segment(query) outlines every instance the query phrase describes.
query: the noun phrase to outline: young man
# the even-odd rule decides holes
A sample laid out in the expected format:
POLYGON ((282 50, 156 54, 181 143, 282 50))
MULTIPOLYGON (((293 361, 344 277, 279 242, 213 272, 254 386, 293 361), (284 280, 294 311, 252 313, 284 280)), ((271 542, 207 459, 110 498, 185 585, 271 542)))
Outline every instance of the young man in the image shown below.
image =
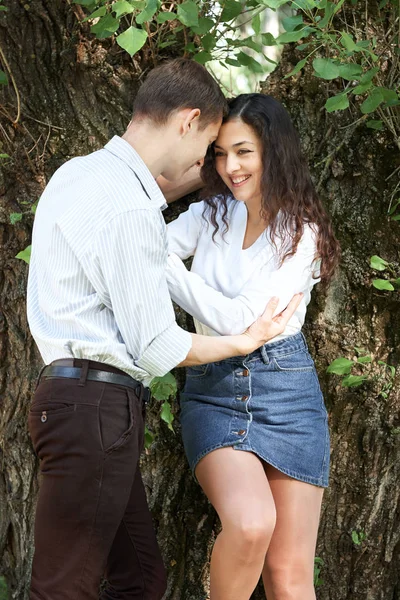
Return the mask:
POLYGON ((212 338, 190 334, 177 326, 165 278, 167 251, 166 232, 161 210, 166 202, 154 179, 161 175, 170 180, 178 180, 190 167, 202 160, 209 144, 215 141, 225 107, 224 96, 206 70, 195 62, 178 59, 152 71, 136 97, 132 121, 122 138, 114 137, 101 151, 69 161, 56 172, 42 195, 35 219, 28 290, 28 315, 31 331, 46 364, 30 409, 29 424, 34 447, 41 461, 42 482, 37 507, 31 600, 97 600, 100 581, 105 572, 108 584, 101 596, 102 600, 123 599, 160 600, 165 590, 165 574, 152 525, 138 464, 143 442, 143 401, 148 395, 148 386, 153 377, 163 375, 176 366, 199 364, 249 353, 283 330, 297 303, 296 298, 282 317, 271 318, 276 304, 271 304, 263 317, 243 335, 212 338))

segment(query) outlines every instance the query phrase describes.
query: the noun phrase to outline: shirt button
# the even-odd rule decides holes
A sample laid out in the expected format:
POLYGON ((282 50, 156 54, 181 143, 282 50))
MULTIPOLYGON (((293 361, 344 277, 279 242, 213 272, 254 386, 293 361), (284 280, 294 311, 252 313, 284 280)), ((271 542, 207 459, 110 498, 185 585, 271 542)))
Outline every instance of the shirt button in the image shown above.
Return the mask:
POLYGON ((242 430, 244 429, 240 430, 237 432, 239 436, 240 435, 244 435, 246 432, 246 430, 242 430))
POLYGON ((43 411, 41 417, 41 422, 44 423, 47 421, 47 412, 45 411, 43 411))
POLYGON ((242 374, 244 377, 248 377, 249 375, 249 370, 247 369, 245 369, 242 374))
POLYGON ((248 400, 249 396, 245 396, 247 395, 244 396, 240 399, 245 402, 246 401, 248 400))

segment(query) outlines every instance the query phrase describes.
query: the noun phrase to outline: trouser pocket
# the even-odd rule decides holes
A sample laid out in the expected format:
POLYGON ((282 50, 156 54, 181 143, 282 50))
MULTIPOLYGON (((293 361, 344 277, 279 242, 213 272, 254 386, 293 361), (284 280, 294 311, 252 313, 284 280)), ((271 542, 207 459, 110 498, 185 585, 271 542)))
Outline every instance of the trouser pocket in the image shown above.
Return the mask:
POLYGON ((107 385, 99 406, 99 429, 101 442, 103 451, 108 454, 123 446, 129 438, 136 424, 135 405, 138 401, 137 397, 129 389, 114 385, 110 386, 107 385))

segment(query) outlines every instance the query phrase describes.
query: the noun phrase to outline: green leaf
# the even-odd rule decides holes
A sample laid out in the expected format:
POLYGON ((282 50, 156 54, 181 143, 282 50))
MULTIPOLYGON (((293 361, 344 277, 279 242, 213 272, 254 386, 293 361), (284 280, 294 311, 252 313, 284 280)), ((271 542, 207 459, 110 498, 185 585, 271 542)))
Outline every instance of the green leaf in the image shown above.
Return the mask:
POLYGON ((372 281, 373 286, 378 290, 393 291, 395 290, 394 286, 387 280, 381 279, 376 279, 372 281))
POLYGON ((73 4, 76 4, 90 8, 91 7, 95 7, 97 3, 97 0, 73 0, 73 4))
POLYGON ((12 225, 14 225, 18 222, 22 220, 23 216, 23 214, 21 213, 11 213, 10 216, 10 221, 12 225))
POLYGON ((389 264, 387 261, 376 255, 375 255, 370 258, 370 266, 374 269, 380 271, 384 271, 388 265, 389 264))
POLYGON ((264 69, 254 58, 247 54, 241 51, 236 57, 242 66, 246 66, 247 67, 252 71, 256 73, 264 73, 264 69))
POLYGON ((282 6, 289 3, 289 0, 260 0, 260 4, 262 4, 274 10, 276 10, 282 6))
POLYGON ((170 21, 178 19, 176 13, 170 12, 166 11, 168 12, 162 12, 158 13, 157 18, 157 22, 161 24, 167 22, 165 21, 170 21))
POLYGON ((204 65, 206 63, 212 60, 213 59, 212 55, 208 52, 204 51, 201 51, 193 56, 193 59, 200 64, 204 65))
POLYGON ((261 45, 253 40, 252 38, 246 38, 246 39, 242 41, 240 45, 243 47, 247 47, 253 50, 258 53, 262 53, 263 49, 261 45))
POLYGON ((353 39, 351 35, 346 32, 342 31, 341 33, 341 37, 340 41, 343 46, 350 52, 355 52, 360 51, 360 49, 356 44, 353 39))
POLYGON ((118 1, 113 3, 112 7, 112 11, 115 12, 117 18, 119 19, 123 15, 132 13, 135 10, 133 6, 126 0, 120 0, 118 1))
POLYGON ((335 4, 331 2, 327 1, 326 4, 325 13, 324 11, 324 16, 318 24, 318 27, 321 29, 325 28, 328 24, 330 20, 334 13, 335 8, 335 4))
POLYGON ((344 375, 350 373, 352 367, 354 363, 352 360, 347 359, 343 357, 341 357, 334 360, 327 368, 327 372, 339 375, 344 375))
POLYGON ((168 427, 171 431, 174 431, 172 424, 174 420, 174 416, 171 411, 171 406, 167 399, 162 404, 160 416, 162 420, 166 423, 167 423, 168 427))
POLYGON ((99 8, 89 15, 82 21, 84 22, 88 22, 86 21, 92 20, 96 18, 101 17, 105 15, 107 11, 105 6, 99 8))
POLYGON ((359 537, 357 532, 356 531, 352 531, 351 534, 352 540, 354 544, 359 545, 360 543, 359 537))
POLYGON ((3 154, 0 154, 0 159, 6 159, 11 157, 7 154, 5 153, 1 153, 3 154))
POLYGON ((360 84, 356 86, 356 87, 352 89, 352 93, 355 95, 360 95, 367 91, 372 87, 372 83, 371 82, 367 82, 369 83, 360 84))
POLYGON ((339 11, 343 4, 344 4, 345 0, 339 0, 339 1, 335 6, 333 14, 335 14, 339 11))
POLYGON ((109 37, 115 33, 119 27, 119 19, 114 18, 110 13, 100 19, 96 24, 91 26, 91 32, 95 34, 97 38, 102 39, 109 37))
POLYGON ((382 130, 383 128, 383 121, 379 120, 370 120, 366 122, 367 129, 368 128, 375 130, 382 130))
POLYGON ((296 74, 297 73, 306 65, 307 59, 304 59, 299 61, 291 72, 290 72, 284 77, 285 79, 296 74))
POLYGON ((380 90, 385 102, 390 102, 395 101, 399 98, 395 90, 383 87, 380 87, 376 89, 380 90))
POLYGON ((131 26, 124 32, 118 36, 117 36, 116 40, 119 46, 128 52, 132 56, 142 48, 146 41, 148 36, 147 32, 145 30, 141 29, 131 26))
POLYGON ((200 17, 198 20, 198 26, 194 27, 193 25, 191 28, 194 33, 199 35, 203 35, 209 32, 214 26, 214 22, 211 18, 205 17, 200 17))
POLYGON ((360 84, 371 82, 373 78, 379 71, 380 70, 379 67, 375 67, 369 70, 365 73, 364 74, 360 80, 360 84))
POLYGON ((313 60, 313 66, 317 76, 324 79, 329 80, 336 79, 339 75, 339 69, 338 65, 334 63, 331 59, 323 58, 317 58, 313 60))
POLYGON ((345 110, 349 105, 349 101, 346 93, 341 93, 328 99, 325 104, 325 107, 328 113, 333 112, 337 110, 345 110))
POLYGON ((210 52, 215 48, 216 43, 216 39, 215 35, 208 33, 201 38, 201 43, 205 51, 210 52))
POLYGON ((157 400, 168 400, 171 396, 175 398, 177 391, 177 385, 175 377, 170 373, 168 373, 162 377, 156 377, 151 381, 150 386, 151 392, 153 397, 157 400))
POLYGON ((15 258, 25 261, 28 265, 30 263, 31 251, 31 245, 29 245, 22 251, 17 254, 15 258))
POLYGON ((146 5, 144 9, 136 18, 136 23, 140 25, 141 25, 145 22, 151 21, 158 8, 158 4, 157 0, 147 0, 146 5))
POLYGON ((145 426, 145 449, 147 449, 151 446, 154 441, 155 437, 153 433, 149 430, 147 426, 145 426))
POLYGON ((360 65, 353 63, 343 64, 339 65, 339 74, 343 79, 350 80, 358 79, 362 73, 362 68, 360 65))
POLYGON ((178 5, 177 14, 179 21, 184 25, 188 27, 196 27, 199 25, 198 14, 198 6, 194 1, 190 0, 186 0, 183 4, 178 5))
POLYGON ((360 386, 363 382, 367 380, 367 376, 365 375, 347 375, 342 381, 342 386, 347 387, 356 387, 360 386))
POLYGON ((372 362, 372 357, 369 355, 365 355, 367 356, 361 356, 357 358, 357 362, 363 364, 367 364, 372 362))
POLYGON ((261 39, 262 37, 262 44, 265 46, 273 46, 277 43, 274 37, 271 33, 264 33, 266 34, 262 34, 261 39))
POLYGON ((260 12, 253 17, 253 18, 251 22, 252 27, 254 31, 255 35, 259 35, 261 31, 261 21, 260 12))
POLYGON ((8 83, 8 78, 6 74, 3 70, 0 69, 0 85, 7 85, 8 83))
POLYGON ((282 44, 296 42, 305 37, 307 37, 309 31, 305 31, 305 28, 302 29, 297 31, 286 32, 280 35, 276 38, 276 43, 278 44, 282 44))
POLYGON ((240 67, 241 65, 242 64, 238 61, 234 59, 230 58, 226 58, 225 61, 228 64, 234 67, 240 67))
POLYGON ((287 17, 282 19, 282 25, 285 31, 287 32, 291 32, 295 30, 298 26, 303 24, 303 17, 300 13, 300 15, 298 15, 287 17))
POLYGON ((243 4, 236 0, 227 0, 224 4, 220 19, 220 22, 225 23, 223 22, 228 22, 238 17, 241 13, 243 9, 243 4))
POLYGON ((361 103, 360 109, 363 114, 367 114, 375 111, 378 106, 384 102, 384 98, 380 89, 381 88, 373 88, 370 94, 362 104, 361 103))

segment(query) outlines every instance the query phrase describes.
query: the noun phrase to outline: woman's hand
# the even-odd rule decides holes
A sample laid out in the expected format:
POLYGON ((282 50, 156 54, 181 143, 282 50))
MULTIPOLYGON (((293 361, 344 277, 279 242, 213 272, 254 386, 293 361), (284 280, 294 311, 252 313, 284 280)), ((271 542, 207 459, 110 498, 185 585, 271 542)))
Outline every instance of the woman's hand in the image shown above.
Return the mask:
POLYGON ((280 313, 275 316, 273 316, 279 302, 279 298, 274 297, 268 303, 264 312, 243 334, 244 342, 244 346, 249 346, 244 348, 243 354, 248 354, 258 348, 284 331, 288 322, 293 315, 303 298, 303 294, 299 293, 294 296, 286 308, 280 313))

